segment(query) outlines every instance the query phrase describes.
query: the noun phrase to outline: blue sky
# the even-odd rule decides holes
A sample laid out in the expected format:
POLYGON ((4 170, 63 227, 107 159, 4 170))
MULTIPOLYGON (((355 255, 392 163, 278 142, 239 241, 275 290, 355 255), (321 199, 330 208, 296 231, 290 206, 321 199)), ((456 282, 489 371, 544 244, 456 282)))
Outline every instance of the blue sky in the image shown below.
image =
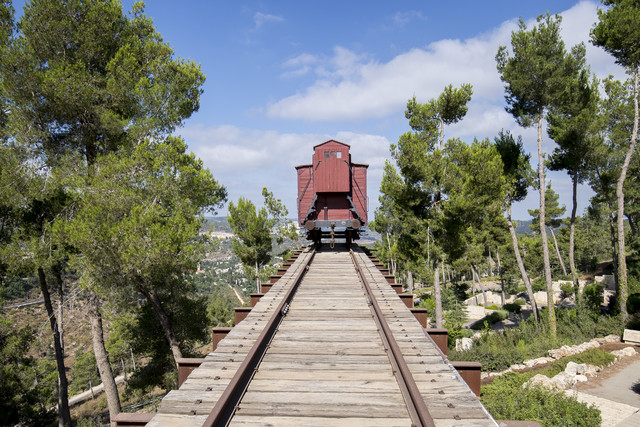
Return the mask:
MULTIPOLYGON (((584 40, 591 69, 601 78, 611 74, 624 79, 624 73, 604 51, 588 44, 588 32, 597 18, 598 3, 591 1, 544 0, 534 2, 512 1, 340 1, 189 1, 147 0, 146 12, 178 56, 200 63, 207 78, 199 110, 177 131, 229 192, 230 201, 245 196, 262 205, 261 189, 265 185, 287 204, 291 218, 296 215, 296 174, 293 166, 310 162, 313 146, 332 138, 351 145, 353 161, 370 164, 369 175, 370 218, 376 206, 384 162, 389 156, 389 145, 409 129, 404 114, 406 100, 415 95, 421 103, 438 95, 447 84, 472 83, 475 91, 466 119, 446 130, 446 136, 466 139, 493 137, 503 128, 523 137, 526 149, 537 159, 536 129, 521 129, 504 110, 504 91, 494 63, 498 45, 507 45, 520 16, 531 26, 537 15, 547 12, 563 14, 563 37, 568 47, 584 40)), ((570 210, 570 184, 566 174, 550 172, 548 176, 562 203, 570 210)), ((537 207, 537 193, 531 190, 528 199, 514 206, 513 218, 528 219, 527 209, 537 207)), ((586 207, 591 191, 584 186, 579 193, 579 213, 586 207)), ((553 150, 553 142, 545 141, 545 152, 553 150)), ((123 0, 124 10, 129 10, 133 1, 123 0)), ((226 214, 226 206, 218 212, 226 214)))

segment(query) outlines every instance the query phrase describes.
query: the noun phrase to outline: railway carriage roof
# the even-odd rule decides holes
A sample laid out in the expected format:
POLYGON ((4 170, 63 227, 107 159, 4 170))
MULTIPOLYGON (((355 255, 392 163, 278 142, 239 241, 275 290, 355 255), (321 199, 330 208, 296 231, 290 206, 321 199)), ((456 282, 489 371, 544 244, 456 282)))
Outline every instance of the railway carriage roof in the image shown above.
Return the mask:
POLYGON ((331 143, 335 143, 340 144, 349 148, 350 148, 350 145, 334 140, 329 140, 314 146, 314 150, 318 147, 322 146, 323 145, 331 143))

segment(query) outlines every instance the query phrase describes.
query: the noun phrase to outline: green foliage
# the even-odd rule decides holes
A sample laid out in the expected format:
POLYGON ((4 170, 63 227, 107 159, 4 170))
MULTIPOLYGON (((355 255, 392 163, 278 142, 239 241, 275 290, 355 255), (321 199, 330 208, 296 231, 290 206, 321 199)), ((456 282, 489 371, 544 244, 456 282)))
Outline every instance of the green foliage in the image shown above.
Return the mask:
POLYGON ((577 355, 570 356, 554 362, 542 370, 523 373, 507 373, 494 380, 492 384, 482 387, 482 399, 485 406, 495 418, 514 420, 537 420, 544 426, 568 425, 583 426, 591 425, 596 426, 600 425, 599 411, 579 403, 560 392, 546 390, 536 387, 523 388, 522 385, 536 374, 540 374, 552 377, 563 371, 570 361, 580 364, 585 363, 602 367, 610 364, 616 359, 611 353, 598 349, 590 349, 585 352, 577 355), (556 412, 548 415, 549 411, 556 412))
POLYGON ((462 327, 467 319, 467 314, 463 305, 457 302, 449 306, 444 315, 444 326, 448 331, 448 346, 450 347, 455 346, 456 339, 470 336, 470 331, 462 327))
POLYGON ((233 252, 241 260, 250 279, 257 280, 259 286, 259 273, 261 268, 269 262, 272 245, 271 231, 273 224, 273 220, 269 218, 268 212, 266 208, 262 208, 257 211, 254 204, 249 200, 241 196, 237 204, 230 202, 228 207, 229 213, 228 218, 229 224, 232 228, 236 236, 233 241, 233 252))
POLYGON ((34 293, 39 292, 39 284, 36 277, 33 275, 24 276, 22 277, 10 274, 8 274, 2 278, 4 286, 0 286, 0 299, 6 299, 10 300, 15 299, 27 298, 33 295, 34 293))
POLYGON ((617 358, 609 352, 601 349, 592 348, 580 354, 569 356, 553 362, 542 370, 536 371, 536 374, 541 374, 551 378, 559 373, 564 371, 569 362, 573 362, 579 364, 588 364, 601 367, 607 366, 613 363, 617 358))
POLYGON ((207 308, 207 313, 211 323, 211 325, 215 327, 232 326, 234 315, 234 309, 238 304, 237 299, 233 291, 227 286, 216 286, 209 296, 207 308))
POLYGON ((562 283, 560 286, 560 288, 565 297, 572 295, 574 292, 574 288, 572 284, 570 283, 562 283))
MULTIPOLYGON (((558 201, 559 195, 551 188, 551 184, 548 184, 545 193, 545 225, 548 227, 558 228, 562 222, 561 218, 564 214, 566 210, 564 205, 560 206, 558 201)), ((528 210, 529 214, 533 217, 530 227, 534 232, 539 232, 540 228, 540 209, 535 209, 533 210, 528 210)))
POLYGON ((509 311, 505 310, 496 310, 479 321, 475 323, 472 327, 472 329, 476 330, 489 329, 489 327, 496 323, 507 319, 509 315, 509 311))
POLYGON ((509 372, 494 380, 492 384, 483 386, 481 396, 483 404, 495 419, 512 420, 529 420, 538 421, 543 427, 568 426, 600 426, 601 422, 600 411, 579 402, 574 398, 569 397, 558 391, 550 391, 537 387, 521 387, 532 376, 509 372))
POLYGON ((275 198, 272 192, 269 192, 266 187, 263 187, 262 192, 265 202, 265 206, 272 220, 272 231, 275 235, 277 244, 282 244, 282 243, 286 237, 296 243, 298 239, 298 228, 294 222, 287 218, 288 212, 286 206, 282 203, 280 199, 275 198))
POLYGON ((514 303, 519 305, 521 306, 525 305, 526 301, 525 300, 521 298, 517 298, 514 302, 514 303))
POLYGON ((560 23, 562 18, 558 15, 552 16, 548 13, 537 18, 538 25, 528 31, 524 19, 520 19, 518 31, 512 32, 511 41, 513 56, 508 53, 505 46, 500 47, 496 56, 497 67, 505 87, 507 106, 507 111, 512 114, 521 126, 528 127, 534 124, 541 118, 544 110, 557 103, 567 81, 567 77, 574 72, 571 65, 584 62, 584 47, 572 50, 570 57, 567 55, 564 44, 560 37, 560 23))
POLYGON ((498 306, 494 304, 495 305, 490 305, 484 308, 492 310, 497 310, 501 307, 498 307, 498 306))
POLYGON ((487 318, 491 324, 507 319, 510 313, 506 310, 496 310, 487 317, 487 318))
POLYGON ((508 303, 503 306, 503 309, 511 313, 518 314, 521 312, 521 305, 516 302, 512 303, 508 303))
POLYGON ((640 312, 640 293, 633 293, 635 294, 630 294, 628 299, 627 302, 627 309, 629 314, 633 314, 638 313, 640 312))
POLYGON ((546 287, 545 278, 541 276, 538 276, 531 282, 533 291, 535 292, 544 291, 546 290, 546 287))
POLYGON ((599 21, 593 28, 591 32, 591 39, 594 45, 603 47, 605 50, 616 58, 616 62, 624 67, 631 68, 637 68, 640 61, 640 8, 636 2, 632 0, 604 0, 603 4, 610 7, 599 9, 598 14, 599 21))
POLYGON ((601 337, 611 334, 621 334, 624 326, 621 317, 605 316, 594 317, 587 313, 582 313, 572 309, 558 310, 557 339, 551 337, 547 320, 543 315, 540 322, 536 323, 530 318, 521 322, 517 327, 494 332, 485 331, 480 338, 474 341, 474 345, 470 350, 462 352, 450 350, 448 356, 450 360, 460 360, 477 361, 483 364, 483 370, 490 371, 501 371, 516 363, 546 355, 547 351, 565 345, 575 345, 589 340, 596 337, 601 337))
POLYGON ((0 318, 0 425, 47 425, 55 419, 55 414, 47 408, 51 408, 55 403, 56 374, 55 369, 47 359, 38 363, 29 353, 34 337, 33 331, 27 327, 18 329, 6 319, 0 318))
MULTIPOLYGON (((135 338, 132 343, 133 354, 142 354, 149 358, 149 363, 140 367, 134 372, 127 386, 135 389, 150 390, 155 386, 168 390, 177 388, 177 374, 171 350, 165 337, 165 333, 156 318, 150 303, 146 301, 135 311, 135 323, 129 324, 130 334, 135 334, 135 338)), ((206 342, 209 332, 209 323, 207 317, 206 298, 192 298, 189 291, 183 295, 166 288, 165 293, 172 295, 171 300, 165 295, 161 295, 161 300, 166 301, 165 308, 174 326, 175 333, 184 357, 190 357, 191 351, 196 343, 206 342)))
POLYGON ((71 374, 69 390, 71 393, 76 394, 88 389, 100 383, 95 357, 92 351, 84 352, 81 350, 77 350, 74 356, 75 361, 71 371, 71 374))
POLYGON ((598 283, 590 285, 584 287, 583 292, 583 299, 586 309, 590 310, 593 314, 599 314, 601 310, 601 307, 604 301, 604 289, 602 285, 598 283))

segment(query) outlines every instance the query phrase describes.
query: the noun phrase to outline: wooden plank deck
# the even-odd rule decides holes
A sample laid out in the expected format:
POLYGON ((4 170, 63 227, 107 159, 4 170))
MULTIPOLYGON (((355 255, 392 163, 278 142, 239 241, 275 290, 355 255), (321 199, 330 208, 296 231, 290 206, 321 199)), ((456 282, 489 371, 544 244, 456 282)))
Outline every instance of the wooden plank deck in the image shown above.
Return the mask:
MULTIPOLYGON (((363 288, 348 252, 336 250, 317 253, 272 341, 239 405, 230 425, 319 426, 411 426, 411 420, 363 288)), ((437 426, 493 426, 497 425, 451 365, 440 354, 417 321, 382 275, 364 253, 357 249, 356 254, 422 395, 437 426)), ((162 401, 158 413, 147 426, 201 426, 283 296, 295 273, 309 253, 305 251, 254 308, 245 320, 236 326, 199 368, 194 370, 179 390, 172 391, 162 401)))
POLYGON ((311 417, 316 426, 339 423, 354 425, 412 425, 399 388, 352 262, 347 252, 319 252, 316 256, 295 297, 274 341, 267 352, 230 425, 261 424, 268 423, 267 417, 285 425, 311 424, 306 418, 311 417), (273 372, 279 373, 279 378, 274 379, 273 372))

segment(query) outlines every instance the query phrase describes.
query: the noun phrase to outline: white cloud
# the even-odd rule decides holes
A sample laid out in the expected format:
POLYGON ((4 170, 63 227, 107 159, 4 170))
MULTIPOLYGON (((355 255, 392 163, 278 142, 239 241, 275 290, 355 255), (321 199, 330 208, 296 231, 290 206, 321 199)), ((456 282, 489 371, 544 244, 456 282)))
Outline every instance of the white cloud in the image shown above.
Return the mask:
POLYGON ((411 10, 413 11, 400 12, 396 12, 391 18, 394 24, 399 27, 404 27, 409 23, 414 20, 424 20, 426 19, 423 14, 419 11, 411 10))
MULTIPOLYGON (((490 103, 500 106, 504 105, 503 86, 496 69, 495 55, 500 45, 509 45, 511 32, 516 29, 516 20, 510 20, 489 32, 465 40, 447 39, 434 42, 423 48, 417 48, 401 54, 385 63, 372 60, 369 55, 356 53, 342 47, 336 47, 332 58, 323 58, 307 54, 297 58, 313 58, 316 81, 304 90, 268 105, 266 111, 269 117, 315 121, 348 120, 360 120, 383 117, 402 110, 407 99, 415 94, 421 101, 436 97, 447 84, 471 83, 474 87, 474 100, 482 105, 490 103)), ((587 47, 587 61, 601 78, 613 73, 624 79, 624 73, 603 50, 589 44, 589 32, 597 17, 597 8, 594 2, 582 1, 563 13, 562 34, 568 48, 582 41, 587 47)), ((309 73, 311 68, 301 68, 300 72, 309 73)), ((533 20, 528 23, 529 27, 534 24, 533 20)))
MULTIPOLYGON (((243 129, 233 126, 214 126, 192 125, 181 129, 180 133, 188 143, 190 148, 212 172, 215 178, 225 185, 229 193, 229 201, 235 201, 241 196, 249 198, 258 205, 262 205, 261 189, 265 186, 284 202, 293 218, 296 214, 296 177, 295 166, 310 163, 313 152, 312 147, 330 139, 335 139, 350 145, 353 162, 369 164, 368 182, 371 214, 377 205, 378 191, 381 180, 384 161, 388 156, 389 142, 386 137, 348 132, 340 132, 335 135, 307 134, 285 134, 274 131, 253 130, 243 129)), ((222 209, 220 213, 225 214, 227 209, 222 209)))
POLYGON ((280 23, 285 21, 283 17, 269 14, 265 14, 257 11, 254 15, 255 30, 259 29, 266 23, 280 23))

